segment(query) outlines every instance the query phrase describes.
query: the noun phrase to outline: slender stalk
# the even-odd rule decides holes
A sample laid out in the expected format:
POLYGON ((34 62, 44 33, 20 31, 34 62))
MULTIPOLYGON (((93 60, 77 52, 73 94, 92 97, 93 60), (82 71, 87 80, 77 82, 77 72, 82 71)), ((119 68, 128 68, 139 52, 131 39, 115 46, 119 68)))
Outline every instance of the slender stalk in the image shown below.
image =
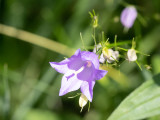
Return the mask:
POLYGON ((124 48, 118 47, 116 48, 126 51, 127 51, 129 50, 124 48))
POLYGON ((83 48, 86 52, 87 50, 85 47, 84 42, 81 31, 80 33, 80 37, 82 42, 83 48))
POLYGON ((142 68, 138 61, 136 59, 136 62, 141 71, 142 71, 142 68))
POLYGON ((95 32, 95 28, 93 28, 93 33, 95 45, 97 45, 96 40, 95 32))
POLYGON ((115 35, 114 42, 115 46, 115 50, 117 50, 117 35, 115 35))
POLYGON ((70 48, 67 46, 62 44, 46 38, 32 33, 12 27, 6 25, 0 24, 0 34, 6 35, 20 40, 31 43, 33 44, 47 49, 58 53, 66 56, 71 56, 75 51, 74 49, 70 48))
POLYGON ((88 113, 90 109, 90 101, 88 107, 88 113))

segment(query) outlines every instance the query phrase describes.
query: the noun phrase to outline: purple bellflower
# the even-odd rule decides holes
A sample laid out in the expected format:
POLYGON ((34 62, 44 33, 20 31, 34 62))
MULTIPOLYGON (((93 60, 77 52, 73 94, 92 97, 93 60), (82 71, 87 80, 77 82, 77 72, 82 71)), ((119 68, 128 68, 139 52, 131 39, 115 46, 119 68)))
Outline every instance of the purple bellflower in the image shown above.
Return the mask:
POLYGON ((122 11, 120 18, 121 22, 122 23, 124 27, 128 28, 128 29, 132 27, 137 16, 137 11, 135 7, 131 6, 127 7, 122 11))
POLYGON ((99 70, 99 62, 98 57, 95 53, 86 51, 80 51, 80 49, 78 49, 73 56, 62 61, 58 63, 59 62, 50 62, 50 64, 54 69, 60 73, 64 74, 63 78, 62 79, 61 86, 59 94, 59 96, 62 96, 68 93, 69 92, 77 90, 80 88, 81 92, 85 95, 90 102, 92 102, 93 94, 93 88, 95 84, 95 81, 100 79, 106 75, 107 71, 103 70, 99 70))

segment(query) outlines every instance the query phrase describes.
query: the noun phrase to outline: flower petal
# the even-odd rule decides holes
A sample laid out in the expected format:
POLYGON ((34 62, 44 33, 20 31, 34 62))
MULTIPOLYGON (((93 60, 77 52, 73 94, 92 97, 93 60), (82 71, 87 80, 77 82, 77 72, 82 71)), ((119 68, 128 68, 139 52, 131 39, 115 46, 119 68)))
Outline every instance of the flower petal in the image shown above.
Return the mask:
POLYGON ((81 91, 87 98, 90 102, 92 102, 93 94, 93 88, 95 84, 95 81, 90 82, 84 81, 83 82, 81 86, 81 91))
POLYGON ((81 53, 81 57, 83 61, 87 60, 92 61, 92 62, 97 70, 98 68, 99 70, 99 62, 98 55, 94 54, 96 53, 83 51, 81 53))
POLYGON ((67 64, 69 61, 69 59, 66 59, 60 62, 49 62, 52 67, 58 72, 63 73, 61 74, 65 74, 69 69, 67 65, 67 64))
POLYGON ((94 74, 95 70, 95 69, 92 63, 88 63, 92 65, 89 67, 85 66, 83 70, 77 74, 77 78, 84 81, 90 81, 90 78, 93 78, 95 73, 94 74))
POLYGON ((77 49, 74 55, 78 56, 81 52, 81 50, 79 49, 77 49))
POLYGON ((74 59, 73 56, 71 60, 70 58, 70 62, 68 64, 68 68, 76 71, 80 69, 84 64, 84 60, 83 62, 79 56, 74 56, 74 59))
POLYGON ((98 80, 102 78, 106 75, 108 71, 102 70, 96 70, 96 73, 95 80, 98 80))
POLYGON ((71 55, 71 58, 68 59, 70 60, 68 64, 68 68, 76 71, 78 70, 83 66, 84 62, 83 60, 82 62, 81 56, 81 52, 79 48, 72 57, 71 55))
POLYGON ((69 92, 74 91, 79 89, 83 81, 77 79, 76 74, 75 76, 73 72, 72 74, 68 75, 70 76, 66 75, 68 76, 65 75, 63 76, 61 84, 61 88, 59 94, 59 96, 62 96, 68 93, 69 92))

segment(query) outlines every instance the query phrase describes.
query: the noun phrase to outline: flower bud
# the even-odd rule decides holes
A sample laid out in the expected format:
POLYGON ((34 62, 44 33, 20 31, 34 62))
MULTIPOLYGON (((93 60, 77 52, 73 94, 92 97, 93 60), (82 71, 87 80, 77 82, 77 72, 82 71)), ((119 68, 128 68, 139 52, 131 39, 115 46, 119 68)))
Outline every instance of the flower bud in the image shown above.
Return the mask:
POLYGON ((98 25, 98 16, 94 16, 93 19, 93 26, 95 29, 98 25))
POLYGON ((83 94, 82 93, 79 99, 79 105, 81 108, 81 112, 83 108, 86 104, 87 104, 88 100, 86 96, 83 94))
POLYGON ((111 49, 104 48, 102 52, 103 52, 104 57, 107 61, 108 63, 112 63, 113 61, 118 60, 119 54, 119 52, 118 51, 114 51, 111 49))
POLYGON ((96 44, 93 50, 94 54, 95 53, 103 46, 99 43, 97 46, 96 44))
POLYGON ((127 53, 128 60, 131 61, 136 61, 137 59, 136 51, 133 49, 129 49, 127 53))
POLYGON ((89 13, 92 19, 92 23, 94 29, 95 28, 98 26, 98 17, 95 12, 94 9, 91 13, 90 11, 89 13))
POLYGON ((112 56, 113 50, 111 49, 107 49, 109 48, 104 47, 102 51, 105 58, 108 59, 112 56))
POLYGON ((100 64, 101 63, 104 63, 105 61, 105 59, 103 53, 102 53, 99 59, 100 64))
POLYGON ((135 7, 131 6, 127 7, 122 11, 120 18, 121 22, 125 28, 129 28, 128 29, 132 27, 137 16, 137 11, 135 7))

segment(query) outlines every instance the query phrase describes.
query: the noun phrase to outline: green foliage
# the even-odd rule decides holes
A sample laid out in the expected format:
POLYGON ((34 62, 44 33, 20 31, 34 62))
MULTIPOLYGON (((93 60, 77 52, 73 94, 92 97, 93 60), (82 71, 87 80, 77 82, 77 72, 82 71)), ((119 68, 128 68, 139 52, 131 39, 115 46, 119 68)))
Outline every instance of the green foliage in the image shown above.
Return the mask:
POLYGON ((152 80, 149 80, 144 83, 138 88, 134 91, 123 101, 122 102, 119 106, 113 113, 109 118, 108 120, 134 120, 146 118, 160 114, 160 73, 152 78, 152 80))

